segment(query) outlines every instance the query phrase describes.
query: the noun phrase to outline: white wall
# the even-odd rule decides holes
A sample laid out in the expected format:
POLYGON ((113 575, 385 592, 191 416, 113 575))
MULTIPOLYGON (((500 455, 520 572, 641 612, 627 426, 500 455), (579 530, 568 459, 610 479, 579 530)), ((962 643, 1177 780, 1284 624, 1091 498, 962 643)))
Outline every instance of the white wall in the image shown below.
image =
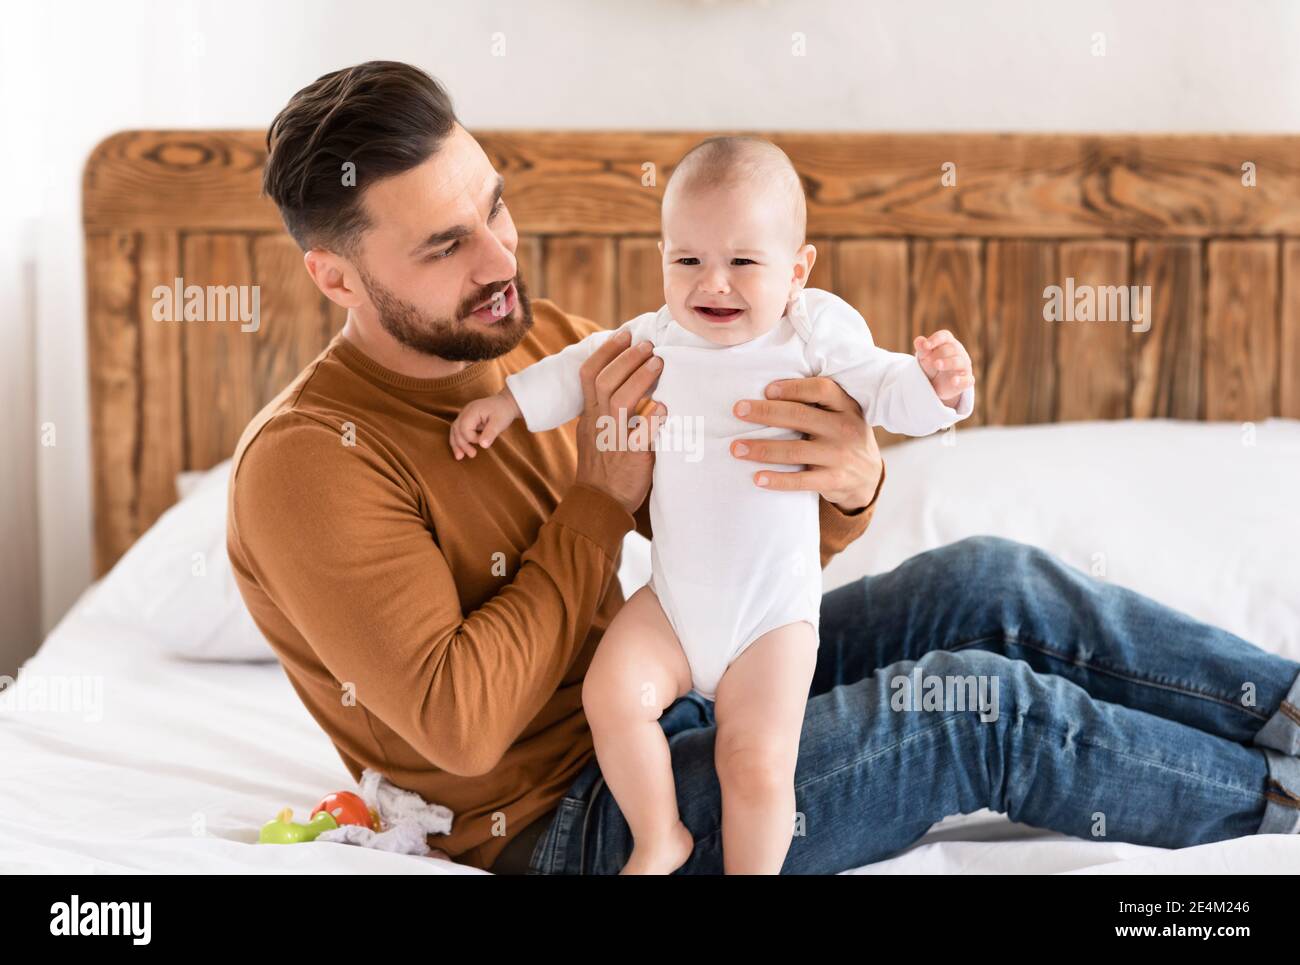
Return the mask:
MULTIPOLYGON (((79 178, 84 159, 97 140, 120 128, 264 126, 290 94, 325 71, 370 58, 402 59, 421 65, 448 85, 467 126, 905 130, 1214 131, 1300 131, 1300 3, 1184 0, 1078 3, 930 1, 899 3, 703 0, 443 2, 370 1, 85 3, 21 0, 5 9, 2 96, 6 200, 0 207, 0 365, 13 424, 23 426, 9 450, 19 465, 0 477, 1 532, 39 533, 40 559, 17 564, 40 576, 40 623, 47 631, 91 579, 90 488, 79 178), (36 361, 34 391, 27 391, 23 346, 34 334, 36 361), (57 446, 42 449, 28 426, 56 425, 57 446), (33 264, 34 292, 20 288, 24 260, 33 264), (806 35, 806 56, 792 56, 792 34, 806 35), (492 56, 493 33, 504 34, 505 57, 492 56), (1092 55, 1096 32, 1105 34, 1106 56, 1092 55), (40 511, 35 512, 25 479, 33 481, 40 511)), ((34 583, 0 590, 6 633, 12 646, 34 583)))

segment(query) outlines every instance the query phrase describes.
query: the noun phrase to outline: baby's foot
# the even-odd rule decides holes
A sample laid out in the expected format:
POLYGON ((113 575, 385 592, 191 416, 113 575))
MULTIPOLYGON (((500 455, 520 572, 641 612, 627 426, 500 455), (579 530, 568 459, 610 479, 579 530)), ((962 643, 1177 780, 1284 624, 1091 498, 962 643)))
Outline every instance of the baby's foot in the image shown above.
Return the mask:
POLYGON ((679 820, 671 832, 661 840, 634 843, 632 856, 619 874, 665 875, 670 874, 685 863, 693 851, 694 841, 689 829, 679 820))

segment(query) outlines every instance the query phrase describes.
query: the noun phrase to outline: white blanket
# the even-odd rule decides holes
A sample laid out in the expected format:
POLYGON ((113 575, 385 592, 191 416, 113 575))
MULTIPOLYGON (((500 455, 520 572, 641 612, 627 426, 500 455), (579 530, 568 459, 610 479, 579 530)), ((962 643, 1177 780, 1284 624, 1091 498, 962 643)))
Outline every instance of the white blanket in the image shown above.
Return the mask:
MULTIPOLYGON (((300 821, 325 793, 353 787, 331 744, 304 709, 277 664, 185 660, 115 600, 96 598, 113 584, 107 580, 88 591, 27 664, 0 713, 0 872, 291 872, 448 874, 481 872, 447 861, 319 842, 290 846, 257 846, 258 828, 288 805, 300 821), (40 693, 56 685, 66 688, 55 709, 42 709, 40 693)), ((1300 423, 1275 420, 1260 425, 1253 446, 1243 446, 1241 426, 1161 423, 1122 423, 1006 429, 959 429, 955 448, 929 438, 888 452, 889 477, 878 514, 866 536, 832 564, 826 587, 888 567, 914 552, 982 531, 1036 542, 1089 570, 1102 552, 1107 578, 1133 586, 1296 660, 1300 657, 1300 516, 1293 503, 1300 472, 1300 423)), ((853 873, 1110 873, 1293 872, 1300 869, 1300 836, 1254 836, 1179 851, 1083 840, 1017 825, 988 810, 944 820, 908 851, 853 873)), ((649 564, 643 539, 631 534, 622 579, 634 589, 649 564)))

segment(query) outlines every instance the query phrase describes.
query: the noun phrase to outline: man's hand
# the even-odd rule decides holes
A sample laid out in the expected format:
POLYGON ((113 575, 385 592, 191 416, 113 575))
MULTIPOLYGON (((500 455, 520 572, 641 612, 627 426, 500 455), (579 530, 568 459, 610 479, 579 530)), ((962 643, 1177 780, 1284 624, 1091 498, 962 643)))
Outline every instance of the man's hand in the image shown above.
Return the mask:
POLYGON ((653 345, 649 340, 631 347, 631 333, 623 332, 601 345, 580 368, 585 404, 577 429, 578 463, 576 481, 605 491, 635 515, 650 489, 654 455, 650 443, 667 410, 663 403, 656 403, 648 419, 635 415, 636 405, 652 391, 662 370, 662 358, 652 355, 653 345), (603 424, 616 426, 615 445, 607 448, 598 447, 598 434, 603 424), (602 417, 613 419, 611 423, 599 423, 602 417))
POLYGON ((802 471, 761 471, 754 473, 755 484, 774 490, 812 490, 848 513, 868 506, 876 492, 882 473, 882 460, 874 435, 857 402, 831 378, 822 377, 773 381, 767 387, 765 400, 740 400, 733 409, 737 416, 749 422, 794 429, 806 434, 803 440, 739 440, 731 445, 733 456, 763 462, 807 466, 802 471))
POLYGON ((918 361, 940 400, 951 407, 959 398, 964 390, 974 385, 975 380, 972 362, 966 348, 947 330, 941 330, 928 337, 915 337, 914 344, 918 361))

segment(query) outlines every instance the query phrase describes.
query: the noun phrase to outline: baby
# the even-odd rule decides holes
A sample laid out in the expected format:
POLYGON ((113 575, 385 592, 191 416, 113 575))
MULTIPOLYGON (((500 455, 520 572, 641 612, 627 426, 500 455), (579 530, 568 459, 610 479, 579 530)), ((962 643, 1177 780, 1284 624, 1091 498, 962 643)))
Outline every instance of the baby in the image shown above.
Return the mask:
MULTIPOLYGON (((791 843, 795 810, 794 774, 806 702, 816 661, 822 586, 817 491, 765 491, 753 483, 754 461, 735 458, 728 449, 736 439, 801 439, 797 431, 744 422, 732 413, 738 399, 761 398, 770 381, 817 376, 831 377, 859 403, 869 423, 912 436, 934 433, 971 414, 974 376, 966 350, 947 332, 915 341, 916 356, 876 348, 861 314, 829 292, 805 288, 817 251, 805 242, 806 204, 800 180, 784 152, 762 139, 727 137, 707 140, 684 156, 666 187, 661 213, 665 306, 585 339, 508 377, 502 393, 467 404, 451 429, 451 445, 458 458, 487 446, 520 415, 533 433, 553 429, 579 416, 585 403, 578 368, 606 339, 630 329, 633 344, 649 339, 664 365, 653 394, 669 413, 657 428, 650 503, 652 574, 649 583, 632 595, 607 628, 585 678, 583 697, 600 769, 633 834, 633 851, 622 873, 670 873, 689 860, 695 841, 678 814, 668 743, 656 720, 669 705, 692 689, 716 705, 715 762, 722 794, 722 846, 726 873, 779 873, 791 843)), ((759 463, 756 468, 788 470, 788 465, 759 463)))

